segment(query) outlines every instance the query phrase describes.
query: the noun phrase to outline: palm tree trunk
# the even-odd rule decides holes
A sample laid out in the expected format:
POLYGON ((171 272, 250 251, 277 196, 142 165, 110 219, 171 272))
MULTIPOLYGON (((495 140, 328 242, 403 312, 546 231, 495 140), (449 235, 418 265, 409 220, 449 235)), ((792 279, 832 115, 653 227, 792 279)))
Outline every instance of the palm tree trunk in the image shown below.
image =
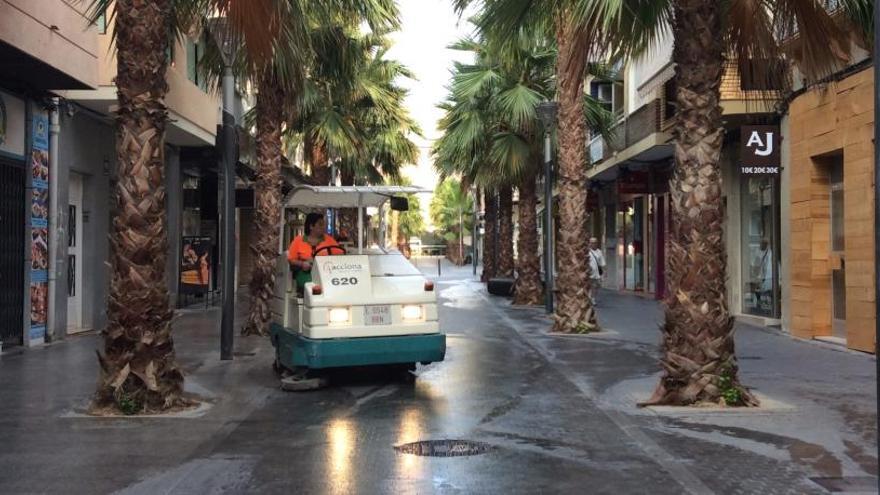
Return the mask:
POLYGON ((537 195, 535 177, 532 173, 519 184, 519 233, 517 241, 518 253, 516 268, 517 275, 515 286, 514 304, 525 305, 541 305, 543 293, 540 275, 540 260, 538 254, 537 216, 537 195))
POLYGON ((266 335, 271 317, 270 302, 274 294, 279 238, 279 227, 281 220, 281 160, 282 156, 281 135, 283 93, 276 78, 271 74, 266 74, 260 79, 256 105, 257 117, 257 149, 258 171, 256 184, 255 213, 254 217, 255 229, 259 234, 251 249, 254 255, 254 264, 250 284, 251 304, 249 317, 242 331, 242 335, 266 335))
POLYGON ((409 260, 411 256, 411 247, 408 238, 404 235, 400 234, 397 238, 397 249, 409 260))
POLYGON ((389 244, 392 242, 398 245, 399 233, 399 211, 392 211, 391 214, 390 236, 390 240, 389 244))
POLYGON ((498 276, 510 278, 514 276, 515 263, 513 245, 513 207, 512 188, 509 186, 503 186, 499 192, 500 199, 499 212, 499 235, 498 262, 498 276))
POLYGON ((559 114, 558 129, 559 151, 558 181, 559 193, 559 233, 556 245, 558 276, 556 280, 558 291, 554 330, 566 333, 584 333, 597 330, 598 326, 595 313, 588 296, 590 285, 589 266, 586 262, 588 254, 586 157, 587 133, 583 104, 583 89, 587 50, 581 45, 586 37, 581 35, 576 28, 569 23, 567 15, 563 12, 558 19, 557 34, 558 48, 557 75, 559 99, 559 114))
POLYGON ((481 276, 481 281, 487 282, 489 278, 494 278, 497 272, 496 259, 496 248, 495 244, 497 220, 496 192, 491 190, 485 190, 484 195, 485 203, 483 249, 483 270, 481 276))
POLYGON ((310 166, 311 172, 311 176, 317 185, 329 185, 330 181, 330 175, 329 158, 327 152, 325 143, 317 141, 312 138, 307 136, 304 143, 305 153, 306 158, 310 166))
MULTIPOLYGON (((357 230, 357 208, 341 208, 338 210, 339 218, 339 227, 341 236, 341 240, 346 240, 352 242, 356 242, 358 233, 357 230)), ((346 186, 351 186, 355 184, 355 174, 349 171, 344 169, 341 172, 341 185, 346 186)))
POLYGON ((165 276, 168 242, 165 225, 164 143, 167 115, 164 99, 168 89, 165 77, 167 66, 166 53, 172 5, 170 0, 143 1, 118 0, 116 23, 118 109, 116 113, 119 178, 115 188, 116 211, 111 234, 111 280, 108 301, 108 324, 102 333, 104 338, 103 353, 98 353, 101 370, 94 402, 95 407, 123 408, 129 412, 163 410, 187 403, 182 397, 184 378, 176 363, 171 332, 172 311, 165 276))
POLYGON ((649 403, 687 405, 702 402, 717 402, 724 399, 732 405, 752 405, 758 402, 738 381, 733 335, 733 320, 727 307, 726 286, 726 256, 723 229, 725 215, 719 161, 723 142, 722 111, 720 104, 720 87, 723 69, 722 4, 700 0, 676 0, 675 7, 673 60, 676 64, 678 122, 675 128, 675 167, 670 185, 671 203, 671 226, 667 260, 668 291, 663 332, 663 376, 649 403))

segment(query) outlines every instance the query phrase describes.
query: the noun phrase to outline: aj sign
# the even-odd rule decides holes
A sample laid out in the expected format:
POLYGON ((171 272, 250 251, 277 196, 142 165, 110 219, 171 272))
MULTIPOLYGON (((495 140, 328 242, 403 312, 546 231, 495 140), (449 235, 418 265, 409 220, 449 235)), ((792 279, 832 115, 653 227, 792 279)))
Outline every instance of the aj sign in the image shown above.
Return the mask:
POLYGON ((779 126, 742 126, 741 131, 741 139, 740 170, 742 175, 778 175, 781 170, 780 149, 781 139, 779 126))

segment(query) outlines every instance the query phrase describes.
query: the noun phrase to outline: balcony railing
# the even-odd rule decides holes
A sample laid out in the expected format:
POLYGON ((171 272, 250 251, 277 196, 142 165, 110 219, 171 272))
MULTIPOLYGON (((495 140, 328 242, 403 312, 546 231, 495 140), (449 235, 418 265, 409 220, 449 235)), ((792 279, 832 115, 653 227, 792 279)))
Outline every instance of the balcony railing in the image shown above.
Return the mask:
POLYGON ((662 104, 661 99, 655 99, 619 121, 617 125, 611 130, 611 134, 607 140, 601 136, 596 136, 589 144, 590 160, 592 164, 597 164, 611 157, 615 153, 635 144, 654 133, 661 132, 662 104))

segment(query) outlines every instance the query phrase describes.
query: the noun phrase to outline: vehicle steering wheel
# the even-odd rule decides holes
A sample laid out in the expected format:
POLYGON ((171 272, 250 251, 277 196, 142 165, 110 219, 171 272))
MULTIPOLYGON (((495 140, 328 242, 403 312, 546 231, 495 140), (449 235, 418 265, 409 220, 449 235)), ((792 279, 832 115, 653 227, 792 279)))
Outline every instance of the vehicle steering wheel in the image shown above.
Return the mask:
POLYGON ((320 252, 325 251, 329 251, 333 249, 338 249, 342 251, 343 255, 347 254, 347 252, 345 248, 339 245, 326 245, 328 246, 323 246, 315 250, 314 255, 315 256, 317 256, 320 252))

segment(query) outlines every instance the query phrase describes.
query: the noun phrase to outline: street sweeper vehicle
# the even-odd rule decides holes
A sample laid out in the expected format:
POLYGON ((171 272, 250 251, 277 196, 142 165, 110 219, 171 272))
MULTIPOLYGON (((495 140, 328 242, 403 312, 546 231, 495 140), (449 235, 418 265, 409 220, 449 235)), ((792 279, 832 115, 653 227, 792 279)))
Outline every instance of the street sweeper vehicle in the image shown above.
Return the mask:
POLYGON ((403 186, 314 186, 302 185, 294 188, 285 199, 284 210, 317 211, 322 213, 345 208, 357 210, 356 244, 338 244, 319 247, 313 254, 309 280, 297 287, 297 270, 288 259, 287 247, 292 237, 287 220, 282 221, 275 289, 272 304, 271 340, 275 348, 275 369, 283 375, 282 386, 292 390, 317 388, 325 383, 322 370, 379 365, 393 365, 413 371, 417 363, 427 364, 444 360, 447 342, 438 322, 437 295, 433 281, 429 280, 400 252, 382 247, 385 239, 365 248, 364 215, 367 208, 374 212, 390 201, 392 210, 404 211, 409 207, 403 195, 427 192, 419 188, 403 186))

